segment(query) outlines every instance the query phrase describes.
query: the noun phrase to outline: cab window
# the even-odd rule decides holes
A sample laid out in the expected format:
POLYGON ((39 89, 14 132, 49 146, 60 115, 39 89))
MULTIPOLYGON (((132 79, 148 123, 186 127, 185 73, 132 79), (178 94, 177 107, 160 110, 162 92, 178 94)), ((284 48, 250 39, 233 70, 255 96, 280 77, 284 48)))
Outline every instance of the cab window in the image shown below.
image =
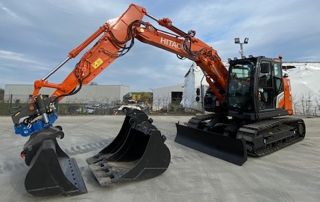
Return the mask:
POLYGON ((280 63, 274 63, 273 66, 274 77, 275 89, 276 95, 277 95, 283 91, 282 78, 282 68, 280 63))

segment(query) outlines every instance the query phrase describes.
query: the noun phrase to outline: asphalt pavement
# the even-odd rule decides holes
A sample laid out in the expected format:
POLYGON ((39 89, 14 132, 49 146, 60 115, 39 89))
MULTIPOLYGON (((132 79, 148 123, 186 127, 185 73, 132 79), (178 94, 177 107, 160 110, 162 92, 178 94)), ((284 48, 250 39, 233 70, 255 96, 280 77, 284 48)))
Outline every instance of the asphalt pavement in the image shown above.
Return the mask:
POLYGON ((242 166, 235 165, 175 143, 174 138, 176 134, 175 122, 186 122, 191 117, 183 116, 153 116, 154 124, 167 138, 166 143, 171 152, 171 162, 167 171, 161 175, 152 179, 136 182, 117 184, 107 187, 100 187, 88 169, 85 159, 95 154, 113 139, 117 135, 125 116, 78 116, 66 117, 59 117, 58 124, 63 126, 65 133, 65 138, 59 141, 59 145, 72 157, 76 159, 87 187, 89 193, 70 197, 63 196, 45 197, 34 197, 26 192, 24 186, 24 179, 28 170, 20 156, 21 150, 27 139, 14 134, 11 119, 7 117, 0 117, 0 201, 99 201, 117 202, 128 201, 144 202, 157 201, 173 202, 232 201, 305 201, 320 201, 320 118, 305 119, 307 127, 306 138, 302 141, 274 153, 261 158, 251 158, 242 166))

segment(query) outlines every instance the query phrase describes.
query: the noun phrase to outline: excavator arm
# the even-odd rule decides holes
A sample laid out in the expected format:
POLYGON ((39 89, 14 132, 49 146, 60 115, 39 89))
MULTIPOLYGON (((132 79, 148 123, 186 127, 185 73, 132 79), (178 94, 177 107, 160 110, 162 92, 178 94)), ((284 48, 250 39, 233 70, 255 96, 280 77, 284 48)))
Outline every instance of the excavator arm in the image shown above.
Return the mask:
POLYGON ((169 18, 164 18, 159 20, 147 13, 145 9, 132 3, 127 10, 119 17, 109 21, 103 25, 81 44, 72 50, 64 61, 43 78, 34 82, 34 88, 32 100, 28 109, 29 110, 19 111, 12 116, 16 129, 16 133, 26 136, 40 130, 44 127, 51 125, 58 118, 54 111, 54 103, 63 99, 63 97, 75 94, 80 90, 82 86, 89 83, 115 60, 124 55, 133 47, 135 38, 140 41, 176 54, 180 58, 187 58, 196 62, 198 66, 202 69, 212 92, 220 103, 224 101, 227 83, 227 70, 224 66, 216 50, 199 39, 195 37, 195 31, 190 31, 187 33, 174 26, 169 18), (72 72, 66 77, 64 81, 58 84, 49 82, 48 78, 67 62, 79 54, 95 40, 98 40, 93 47, 86 51, 72 72), (47 101, 41 96, 40 91, 43 87, 56 89, 47 101), (145 16, 149 17, 160 25, 169 31, 160 30, 148 22, 142 21, 145 16), (39 121, 39 117, 43 117, 43 122, 39 121), (33 125, 38 125, 32 129, 33 125))
POLYGON ((33 95, 34 99, 38 95, 42 87, 54 88, 56 90, 51 97, 61 97, 60 99, 69 94, 78 86, 89 83, 106 68, 117 58, 123 55, 130 50, 133 45, 134 35, 134 28, 139 25, 146 12, 144 8, 132 4, 119 18, 111 20, 102 26, 82 43, 71 51, 65 61, 75 57, 96 39, 98 39, 95 45, 86 52, 73 70, 62 83, 56 84, 48 82, 47 80, 61 65, 56 68, 47 75, 43 79, 35 81, 33 95), (131 41, 128 47, 127 45, 127 41, 131 41))
POLYGON ((226 88, 227 71, 216 51, 211 47, 199 39, 194 37, 195 32, 193 31, 186 33, 173 26, 171 20, 167 18, 159 20, 147 14, 144 8, 132 4, 124 14, 115 20, 106 23, 81 44, 70 52, 67 60, 75 57, 92 42, 101 35, 102 35, 94 46, 90 50, 85 53, 74 69, 64 81, 60 84, 55 84, 47 82, 48 76, 44 77, 44 79, 35 81, 34 88, 33 97, 36 97, 42 87, 47 87, 56 89, 52 96, 57 97, 67 95, 78 86, 83 84, 87 84, 92 80, 113 62, 117 58, 123 55, 130 50, 133 45, 135 38, 144 43, 149 44, 176 54, 180 57, 185 57, 196 62, 201 67, 212 90, 217 99, 222 102, 224 99, 223 95, 226 88), (150 16, 162 26, 170 30, 175 33, 163 31, 156 28, 148 22, 141 21, 144 16, 150 16))

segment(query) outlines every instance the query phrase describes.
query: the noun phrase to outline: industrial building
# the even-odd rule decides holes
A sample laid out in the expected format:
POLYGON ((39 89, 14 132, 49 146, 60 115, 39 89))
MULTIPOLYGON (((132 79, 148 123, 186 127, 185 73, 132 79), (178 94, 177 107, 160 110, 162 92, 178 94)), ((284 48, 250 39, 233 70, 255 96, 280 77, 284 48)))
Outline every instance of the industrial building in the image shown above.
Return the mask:
POLYGON ((185 75, 183 84, 169 86, 153 89, 153 111, 157 111, 163 109, 167 109, 168 106, 173 103, 178 105, 180 104, 184 107, 186 111, 194 110, 201 111, 203 110, 202 104, 203 102, 203 97, 208 86, 207 82, 203 76, 202 70, 194 63, 193 63, 185 75), (197 88, 201 89, 200 90, 200 95, 196 95, 197 88), (198 101, 196 101, 196 96, 200 97, 198 101))
MULTIPOLYGON (((66 97, 60 102, 65 103, 107 103, 109 104, 118 102, 122 102, 123 96, 129 92, 129 86, 123 85, 89 85, 87 86, 83 86, 80 92, 75 95, 66 97)), ((12 101, 14 103, 18 102, 22 103, 26 103, 30 97, 33 91, 33 85, 23 84, 5 84, 4 102, 8 102, 12 101)), ((41 89, 41 94, 50 96, 55 90, 46 88, 41 89)))
POLYGON ((207 82, 201 69, 194 63, 193 63, 188 71, 185 76, 183 88, 182 105, 185 109, 185 111, 190 111, 194 110, 199 111, 203 111, 203 99, 206 91, 209 86, 207 82), (199 94, 197 96, 197 90, 199 94))
POLYGON ((174 103, 179 105, 181 103, 183 92, 183 84, 177 84, 179 85, 175 85, 158 88, 153 89, 153 105, 152 109, 153 111, 157 111, 162 109, 166 109, 168 108, 170 104, 174 103))

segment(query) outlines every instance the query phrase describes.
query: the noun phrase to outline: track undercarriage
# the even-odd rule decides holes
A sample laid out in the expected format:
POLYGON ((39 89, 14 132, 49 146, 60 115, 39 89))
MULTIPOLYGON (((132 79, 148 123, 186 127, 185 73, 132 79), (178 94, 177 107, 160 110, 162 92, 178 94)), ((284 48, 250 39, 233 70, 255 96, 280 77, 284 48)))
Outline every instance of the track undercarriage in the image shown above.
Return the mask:
POLYGON ((176 142, 208 154, 241 166, 247 159, 247 155, 259 157, 266 155, 299 141, 303 139, 305 135, 305 125, 302 119, 290 117, 282 117, 269 119, 255 122, 251 122, 242 120, 238 120, 226 117, 219 116, 215 114, 211 114, 207 115, 192 117, 186 125, 177 124, 177 133, 176 142))
POLYGON ((265 120, 254 123, 244 125, 238 130, 237 134, 237 138, 241 138, 245 140, 247 151, 250 156, 256 156, 258 157, 266 155, 285 147, 297 142, 303 139, 306 131, 304 122, 302 119, 289 117, 284 117, 282 118, 274 118, 269 120, 265 120))

